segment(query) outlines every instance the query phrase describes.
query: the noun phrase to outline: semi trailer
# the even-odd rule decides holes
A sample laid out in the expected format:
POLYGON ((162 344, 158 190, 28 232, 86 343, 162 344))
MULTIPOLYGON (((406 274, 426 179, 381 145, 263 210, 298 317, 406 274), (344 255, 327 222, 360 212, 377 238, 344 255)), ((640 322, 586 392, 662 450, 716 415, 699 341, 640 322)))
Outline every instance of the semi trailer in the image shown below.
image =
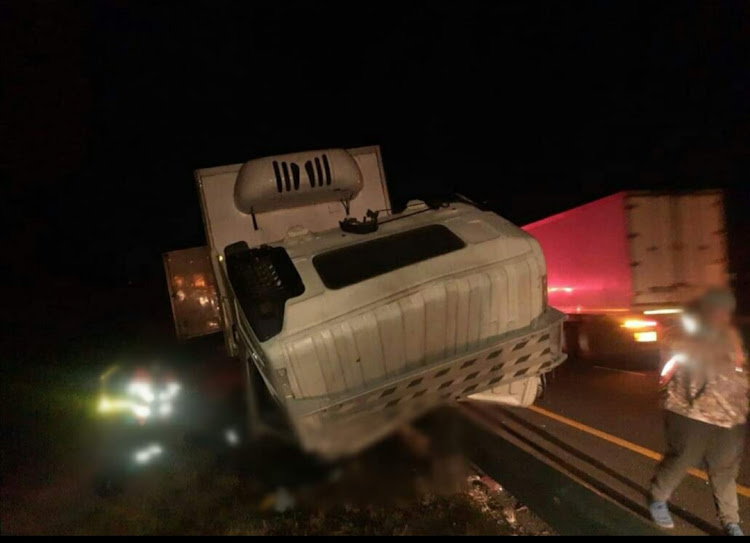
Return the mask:
POLYGON ((549 303, 568 315, 564 336, 566 352, 580 359, 657 352, 662 332, 678 319, 684 305, 710 286, 726 286, 729 280, 722 192, 717 189, 691 192, 626 191, 571 209, 525 226, 524 230, 536 238, 543 249, 547 263, 549 303))
POLYGON ((438 406, 468 398, 526 407, 535 401, 542 376, 566 360, 562 348, 562 313, 547 304, 547 274, 543 252, 534 238, 506 220, 463 199, 436 203, 410 202, 402 212, 394 212, 378 146, 352 149, 331 149, 270 157, 195 172, 208 246, 169 252, 164 259, 177 335, 183 339, 223 331, 227 352, 238 359, 245 371, 249 435, 280 434, 295 440, 303 450, 329 461, 357 453, 438 406))

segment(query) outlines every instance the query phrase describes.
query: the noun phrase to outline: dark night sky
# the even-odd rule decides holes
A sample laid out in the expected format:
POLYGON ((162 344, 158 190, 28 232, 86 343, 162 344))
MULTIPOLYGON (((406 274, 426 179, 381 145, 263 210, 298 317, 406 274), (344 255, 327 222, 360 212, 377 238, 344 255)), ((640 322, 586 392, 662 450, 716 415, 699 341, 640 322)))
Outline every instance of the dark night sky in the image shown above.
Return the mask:
POLYGON ((501 214, 520 224, 621 189, 723 187, 730 190, 730 217, 734 246, 733 265, 746 292, 750 262, 741 239, 748 239, 747 193, 750 134, 749 88, 750 4, 746 2, 531 2, 459 3, 441 8, 435 3, 401 2, 399 9, 370 1, 360 8, 274 2, 264 9, 261 2, 44 2, 19 0, 2 3, 0 42, 3 52, 2 116, 4 127, 2 162, 10 240, 11 282, 18 312, 7 319, 26 328, 41 312, 58 323, 63 314, 71 332, 92 320, 109 323, 111 314, 122 314, 122 324, 147 310, 160 319, 169 313, 159 253, 203 243, 203 230, 191 170, 301 149, 381 143, 392 191, 397 197, 457 189, 477 199, 489 199, 501 214))

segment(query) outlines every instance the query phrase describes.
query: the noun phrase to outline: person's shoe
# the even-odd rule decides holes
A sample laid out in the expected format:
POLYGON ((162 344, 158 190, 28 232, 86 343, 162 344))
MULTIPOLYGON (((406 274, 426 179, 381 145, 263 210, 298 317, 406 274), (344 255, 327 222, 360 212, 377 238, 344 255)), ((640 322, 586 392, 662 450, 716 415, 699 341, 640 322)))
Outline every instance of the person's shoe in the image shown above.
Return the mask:
POLYGON ((649 504, 649 511, 652 519, 659 527, 669 529, 674 528, 674 523, 666 502, 660 501, 655 501, 649 504))
POLYGON ((744 536, 743 532, 738 523, 729 523, 724 526, 725 533, 729 536, 744 536))

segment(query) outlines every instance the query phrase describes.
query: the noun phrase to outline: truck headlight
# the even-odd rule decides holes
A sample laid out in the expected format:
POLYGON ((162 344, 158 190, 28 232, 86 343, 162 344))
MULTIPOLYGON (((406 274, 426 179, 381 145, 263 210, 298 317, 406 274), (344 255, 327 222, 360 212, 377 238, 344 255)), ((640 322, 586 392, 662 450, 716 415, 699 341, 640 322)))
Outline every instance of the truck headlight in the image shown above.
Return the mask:
POLYGON ((658 341, 658 335, 656 331, 651 331, 647 332, 638 332, 634 333, 634 338, 636 342, 641 343, 649 343, 658 341))

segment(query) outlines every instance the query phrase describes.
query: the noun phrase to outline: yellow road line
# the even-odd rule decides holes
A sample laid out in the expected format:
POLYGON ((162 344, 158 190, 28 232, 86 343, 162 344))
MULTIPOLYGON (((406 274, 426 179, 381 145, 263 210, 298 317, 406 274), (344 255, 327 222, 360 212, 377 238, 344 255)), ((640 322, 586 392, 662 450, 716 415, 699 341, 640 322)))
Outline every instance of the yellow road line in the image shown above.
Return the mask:
MULTIPOLYGON (((576 429, 637 453, 658 462, 662 460, 663 456, 656 452, 623 439, 583 424, 576 421, 547 410, 536 406, 531 406, 529 409, 541 415, 576 429)), ((706 472, 694 468, 690 468, 687 473, 708 482, 708 476, 706 472)), ((750 488, 737 484, 737 494, 750 498, 750 488)))

